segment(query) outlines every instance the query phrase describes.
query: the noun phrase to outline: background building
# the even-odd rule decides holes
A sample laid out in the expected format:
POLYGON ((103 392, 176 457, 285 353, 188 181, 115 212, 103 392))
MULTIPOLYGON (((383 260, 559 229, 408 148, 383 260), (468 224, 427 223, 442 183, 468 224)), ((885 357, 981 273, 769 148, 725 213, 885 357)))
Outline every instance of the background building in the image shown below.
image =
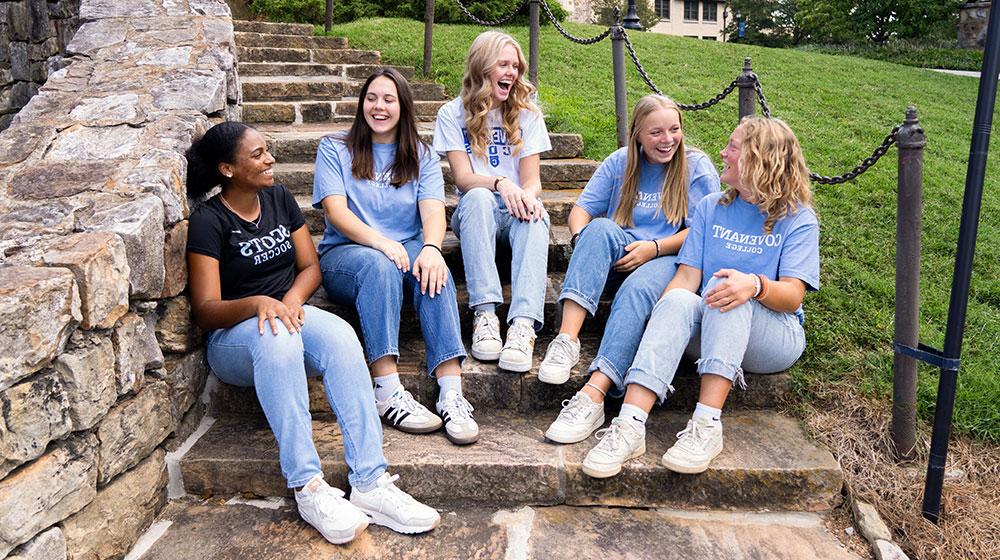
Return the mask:
MULTIPOLYGON (((648 1, 661 20, 650 30, 654 32, 712 40, 726 40, 721 30, 732 20, 732 14, 727 11, 726 1, 710 0, 637 0, 637 2, 648 1)), ((568 11, 570 21, 588 23, 592 21, 594 10, 592 0, 560 0, 561 4, 568 11)))

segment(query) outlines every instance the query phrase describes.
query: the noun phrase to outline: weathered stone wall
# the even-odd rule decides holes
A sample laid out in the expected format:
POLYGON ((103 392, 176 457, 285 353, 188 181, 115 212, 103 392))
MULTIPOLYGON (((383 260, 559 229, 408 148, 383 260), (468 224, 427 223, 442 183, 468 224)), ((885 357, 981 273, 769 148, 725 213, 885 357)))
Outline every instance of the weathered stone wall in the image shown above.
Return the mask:
MULTIPOLYGON (((68 65, 54 72, 0 134, 0 558, 120 559, 151 521, 167 497, 164 450, 195 428, 205 408, 197 402, 208 374, 200 337, 191 325, 188 301, 182 293, 186 283, 184 252, 189 211, 184 185, 186 166, 183 150, 216 119, 238 116, 239 87, 234 65, 235 43, 229 10, 223 0, 79 0, 79 29, 66 46, 68 65)), ((34 10, 55 6, 42 0, 0 2, 6 12, 23 4, 34 10)), ((12 33, 8 17, 0 33, 12 33)))
POLYGON ((960 48, 976 48, 981 49, 985 48, 986 34, 989 16, 991 1, 982 1, 966 2, 960 6, 959 13, 958 44, 960 48))
POLYGON ((9 126, 14 114, 36 93, 49 74, 64 66, 66 47, 79 25, 79 0, 0 0, 0 131, 9 126))

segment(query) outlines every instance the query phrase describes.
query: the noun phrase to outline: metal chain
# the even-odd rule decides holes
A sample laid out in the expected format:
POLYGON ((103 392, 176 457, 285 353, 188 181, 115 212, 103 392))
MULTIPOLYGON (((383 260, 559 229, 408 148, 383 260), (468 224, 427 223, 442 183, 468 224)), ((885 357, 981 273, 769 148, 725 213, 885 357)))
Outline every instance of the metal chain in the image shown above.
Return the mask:
POLYGON ((664 95, 662 91, 655 85, 640 62, 634 49, 629 39, 626 31, 623 28, 621 31, 624 43, 630 56, 640 75, 650 89, 655 93, 659 95, 664 95))
POLYGON ((840 176, 822 176, 815 173, 810 173, 810 178, 817 183, 826 185, 839 184, 852 180, 864 173, 876 163, 880 158, 886 154, 888 150, 897 140, 898 132, 902 125, 896 125, 879 146, 874 149, 873 153, 850 171, 840 176))
POLYGON ((558 32, 566 38, 575 43, 583 45, 589 45, 598 43, 608 37, 611 33, 612 27, 610 27, 602 33, 596 36, 586 39, 577 37, 565 30, 559 23, 545 0, 538 0, 545 11, 546 15, 558 32))
POLYGON ((754 89, 759 103, 761 107, 762 113, 765 117, 770 118, 771 116, 771 111, 763 92, 761 84, 758 77, 754 73, 754 89))
POLYGON ((461 0, 454 0, 462 12, 472 21, 480 25, 490 27, 495 27, 503 25, 511 20, 527 5, 530 0, 523 0, 522 2, 517 8, 507 15, 499 19, 492 21, 482 20, 471 13, 467 7, 463 4, 461 0))

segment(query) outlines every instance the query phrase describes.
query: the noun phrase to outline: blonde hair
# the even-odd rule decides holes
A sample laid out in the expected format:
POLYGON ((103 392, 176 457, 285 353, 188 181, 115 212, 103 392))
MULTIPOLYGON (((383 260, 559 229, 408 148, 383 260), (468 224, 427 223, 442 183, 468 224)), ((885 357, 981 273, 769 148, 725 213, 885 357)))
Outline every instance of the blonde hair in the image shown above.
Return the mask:
POLYGON ((541 115, 540 109, 530 100, 535 88, 524 76, 527 65, 520 47, 514 38, 505 33, 497 31, 486 31, 477 36, 470 46, 468 51, 460 96, 465 113, 465 123, 470 147, 476 156, 485 158, 490 136, 487 116, 492 107, 493 95, 493 86, 488 76, 497 64, 501 51, 508 45, 513 46, 517 54, 518 64, 518 74, 511 88, 509 95, 500 108, 502 125, 515 155, 523 145, 519 123, 520 112, 526 109, 541 115))
MULTIPOLYGON (((739 180, 754 200, 754 204, 765 214, 764 233, 770 233, 775 222, 802 207, 812 208, 812 196, 809 172, 797 137, 785 122, 779 119, 755 116, 745 118, 737 128, 742 134, 739 161, 739 180)), ((729 188, 720 200, 720 204, 730 204, 738 195, 736 188, 729 188)))
MULTIPOLYGON (((651 94, 645 96, 638 101, 634 109, 630 127, 627 155, 621 192, 620 202, 613 215, 613 220, 622 227, 634 227, 633 213, 638 200, 638 193, 641 150, 639 135, 647 118, 656 111, 663 109, 676 111, 683 132, 683 119, 681 111, 677 104, 665 96, 651 94)), ((681 140, 676 148, 673 158, 664 165, 666 172, 660 195, 660 208, 670 224, 677 226, 682 223, 688 212, 686 152, 682 133, 681 140)))

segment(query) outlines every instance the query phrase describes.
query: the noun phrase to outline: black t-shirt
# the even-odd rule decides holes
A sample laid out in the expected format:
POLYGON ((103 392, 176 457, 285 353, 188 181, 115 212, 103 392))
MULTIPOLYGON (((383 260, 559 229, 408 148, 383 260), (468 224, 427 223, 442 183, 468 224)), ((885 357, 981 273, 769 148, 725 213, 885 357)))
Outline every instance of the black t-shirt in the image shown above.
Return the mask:
POLYGON ((260 192, 261 216, 258 226, 243 220, 227 209, 217 195, 200 205, 190 216, 187 246, 188 251, 216 258, 219 262, 222 300, 230 300, 262 294, 280 300, 290 288, 295 276, 295 252, 291 234, 304 225, 304 219, 294 198, 284 186, 276 185, 260 192))

